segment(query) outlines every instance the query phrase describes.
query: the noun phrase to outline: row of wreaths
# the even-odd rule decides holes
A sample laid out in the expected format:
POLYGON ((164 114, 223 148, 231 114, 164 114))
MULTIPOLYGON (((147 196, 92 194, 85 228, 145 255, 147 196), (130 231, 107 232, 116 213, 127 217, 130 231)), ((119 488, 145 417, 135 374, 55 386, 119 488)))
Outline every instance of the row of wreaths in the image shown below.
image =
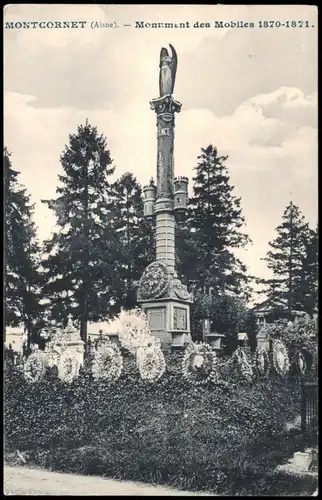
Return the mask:
MULTIPOLYGON (((211 382, 215 383, 222 375, 224 370, 228 368, 245 380, 250 382, 273 372, 281 376, 286 376, 292 364, 298 373, 303 374, 308 370, 308 364, 304 355, 300 350, 296 351, 291 361, 286 346, 279 340, 273 340, 271 353, 258 346, 254 355, 248 356, 240 347, 235 351, 229 360, 224 362, 220 360, 208 344, 189 344, 186 348, 181 363, 182 376, 193 385, 201 385, 211 382)), ((79 374, 81 364, 71 351, 67 349, 60 351, 36 351, 26 359, 22 367, 25 379, 30 383, 38 382, 44 377, 47 367, 57 366, 59 379, 66 383, 71 383, 79 374)), ((106 340, 96 348, 91 365, 91 372, 94 379, 103 379, 109 383, 116 382, 122 374, 123 368, 123 356, 118 346, 106 340)), ((166 361, 159 344, 155 343, 148 343, 137 348, 135 353, 137 366, 142 380, 149 382, 155 382, 162 377, 166 370, 166 361)))

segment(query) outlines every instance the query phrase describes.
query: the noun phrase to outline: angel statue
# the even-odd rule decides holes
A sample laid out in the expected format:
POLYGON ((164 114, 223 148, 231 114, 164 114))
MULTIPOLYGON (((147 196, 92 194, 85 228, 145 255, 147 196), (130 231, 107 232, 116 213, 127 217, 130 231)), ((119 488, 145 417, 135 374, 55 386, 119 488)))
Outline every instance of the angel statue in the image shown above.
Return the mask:
POLYGON ((177 66, 177 55, 175 50, 173 46, 169 44, 172 52, 172 56, 170 56, 167 49, 163 47, 160 53, 160 66, 159 83, 160 97, 161 97, 167 94, 173 94, 174 89, 177 66))

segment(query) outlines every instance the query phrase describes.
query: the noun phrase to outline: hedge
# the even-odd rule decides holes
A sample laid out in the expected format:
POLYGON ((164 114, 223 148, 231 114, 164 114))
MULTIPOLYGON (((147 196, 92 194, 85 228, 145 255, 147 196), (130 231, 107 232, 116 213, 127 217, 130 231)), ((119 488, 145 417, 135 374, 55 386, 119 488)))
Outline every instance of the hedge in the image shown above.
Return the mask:
MULTIPOLYGON (((271 494, 278 483, 282 489, 288 483, 284 474, 274 472, 275 466, 298 450, 300 437, 286 435, 285 423, 299 414, 300 398, 299 380, 295 377, 283 379, 268 377, 251 384, 242 385, 229 379, 217 385, 198 388, 188 385, 169 358, 167 373, 155 384, 147 384, 142 381, 129 361, 124 374, 114 386, 93 379, 85 372, 68 385, 60 382, 51 370, 40 383, 28 385, 20 372, 10 364, 6 365, 5 398, 5 448, 9 453, 17 449, 28 454, 28 461, 57 470, 103 475, 120 479, 145 481, 150 483, 167 484, 186 489, 212 490, 218 493, 243 494, 246 490, 258 494, 271 494)), ((316 483, 309 478, 307 487, 313 491, 316 483)))

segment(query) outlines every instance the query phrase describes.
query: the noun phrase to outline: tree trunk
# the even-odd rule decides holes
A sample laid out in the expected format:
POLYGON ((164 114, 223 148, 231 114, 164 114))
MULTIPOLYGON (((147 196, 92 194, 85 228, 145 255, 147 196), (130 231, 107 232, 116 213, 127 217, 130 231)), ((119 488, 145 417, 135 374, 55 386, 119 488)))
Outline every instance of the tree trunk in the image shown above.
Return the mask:
MULTIPOLYGON (((31 288, 30 281, 28 281, 27 290, 27 298, 26 296, 28 306, 27 311, 26 319, 27 323, 27 344, 28 352, 30 352, 31 343, 32 329, 32 323, 30 306, 30 302, 31 288)), ((31 259, 31 255, 30 242, 28 247, 29 253, 29 260, 31 259)))
MULTIPOLYGON (((128 258, 130 255, 130 221, 129 206, 128 202, 129 194, 127 189, 126 194, 126 201, 127 221, 127 227, 126 231, 127 235, 126 234, 127 240, 127 252, 128 258)), ((127 267, 126 288, 126 300, 128 304, 130 301, 130 281, 132 277, 131 274, 131 264, 129 259, 127 267)))
POLYGON ((85 183, 84 202, 84 242, 83 265, 83 296, 81 328, 81 338, 86 344, 87 340, 88 307, 88 275, 89 253, 89 230, 88 207, 88 176, 89 160, 85 167, 85 174, 84 179, 85 183))
POLYGON ((290 246, 289 267, 289 280, 288 301, 288 319, 290 322, 291 318, 293 293, 293 212, 291 208, 290 217, 290 246))

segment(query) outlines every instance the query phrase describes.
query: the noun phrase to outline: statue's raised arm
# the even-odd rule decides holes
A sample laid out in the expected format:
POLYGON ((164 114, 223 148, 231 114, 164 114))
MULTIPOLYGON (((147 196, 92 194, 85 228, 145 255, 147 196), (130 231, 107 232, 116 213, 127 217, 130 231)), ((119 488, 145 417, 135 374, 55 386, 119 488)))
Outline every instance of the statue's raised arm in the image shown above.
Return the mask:
POLYGON ((173 46, 170 43, 169 45, 171 49, 172 55, 170 56, 166 48, 162 48, 160 54, 160 66, 159 85, 160 97, 161 97, 167 94, 173 94, 175 82, 177 67, 177 54, 173 46))

